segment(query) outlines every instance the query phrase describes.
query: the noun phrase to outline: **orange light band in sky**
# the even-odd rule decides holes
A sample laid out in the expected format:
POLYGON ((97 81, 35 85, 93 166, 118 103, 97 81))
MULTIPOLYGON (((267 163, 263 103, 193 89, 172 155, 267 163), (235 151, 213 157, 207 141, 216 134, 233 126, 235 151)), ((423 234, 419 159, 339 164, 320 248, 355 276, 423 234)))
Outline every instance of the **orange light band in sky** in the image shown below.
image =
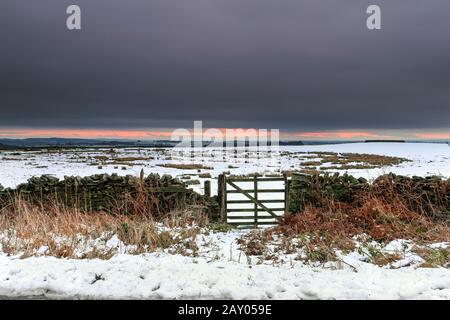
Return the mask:
MULTIPOLYGON (((130 139, 139 140, 170 139, 172 135, 173 129, 158 129, 146 130, 120 129, 116 130, 110 129, 33 129, 29 128, 19 129, 10 128, 6 129, 0 129, 0 138, 47 138, 51 137, 70 138, 111 139, 130 139)), ((389 134, 363 130, 345 130, 347 131, 287 132, 280 132, 280 139, 314 140, 331 139, 352 140, 373 139, 450 139, 450 132, 412 132, 410 133, 402 131, 394 135, 390 129, 389 134)), ((234 131, 235 136, 247 135, 253 131, 245 129, 230 129, 234 131)), ((227 129, 221 127, 219 130, 225 134, 227 129)), ((212 135, 202 133, 207 137, 212 135)), ((193 132, 189 128, 188 132, 193 132)), ((203 132, 209 129, 205 128, 203 132)))

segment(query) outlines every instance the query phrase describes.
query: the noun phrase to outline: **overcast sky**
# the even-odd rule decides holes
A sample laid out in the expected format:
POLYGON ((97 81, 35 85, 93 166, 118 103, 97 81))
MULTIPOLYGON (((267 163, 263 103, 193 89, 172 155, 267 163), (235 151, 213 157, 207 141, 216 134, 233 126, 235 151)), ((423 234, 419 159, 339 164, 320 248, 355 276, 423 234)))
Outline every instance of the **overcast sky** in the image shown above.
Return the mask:
POLYGON ((203 120, 205 126, 278 128, 288 131, 358 130, 414 130, 450 132, 450 0, 385 0, 130 0, 0 0, 0 128, 95 128, 122 129, 191 127, 194 120, 203 120), (382 8, 382 30, 370 31, 366 28, 366 7, 374 2, 382 8), (66 9, 69 4, 78 4, 82 11, 82 31, 66 30, 66 9))

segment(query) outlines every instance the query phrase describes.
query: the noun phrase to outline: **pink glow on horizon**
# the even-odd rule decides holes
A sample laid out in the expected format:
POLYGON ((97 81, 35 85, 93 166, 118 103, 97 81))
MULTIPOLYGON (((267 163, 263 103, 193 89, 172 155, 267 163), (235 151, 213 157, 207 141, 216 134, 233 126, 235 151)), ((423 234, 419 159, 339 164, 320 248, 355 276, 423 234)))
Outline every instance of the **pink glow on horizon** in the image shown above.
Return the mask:
MULTIPOLYGON (((117 130, 105 129, 0 129, 0 138, 44 138, 54 137, 65 138, 104 138, 127 139, 169 139, 172 137, 173 129, 145 130, 125 130, 121 129, 117 130)), ((224 136, 228 131, 236 137, 254 136, 255 138, 258 134, 258 131, 236 128, 220 128, 218 129, 224 136)), ((208 128, 203 128, 203 136, 208 137, 214 137, 214 132, 207 132, 208 128)), ((192 135, 193 131, 191 128, 186 130, 192 135)), ((270 129, 267 133, 270 134, 270 129)))
POLYGON ((132 139, 170 138, 172 131, 155 131, 133 130, 119 130, 97 129, 20 129, 16 130, 10 129, 0 129, 0 137, 19 138, 39 137, 42 138, 54 137, 67 138, 109 138, 132 139))
MULTIPOLYGON (((137 140, 142 139, 169 139, 172 137, 173 129, 169 128, 142 130, 126 129, 112 130, 114 129, 38 129, 26 128, 22 129, 16 128, 0 128, 0 138, 47 138, 51 137, 70 138, 78 138, 129 139, 133 139, 137 140)), ((390 135, 377 132, 361 130, 345 130, 340 131, 322 131, 300 132, 280 132, 280 139, 345 139, 397 139, 411 138, 414 139, 450 139, 450 132, 410 132, 389 130, 390 135)), ((234 128, 217 128, 225 136, 228 129, 235 137, 250 136, 254 136, 258 134, 258 129, 255 131, 246 129, 234 128)), ((207 133, 208 128, 203 128, 203 136, 208 137, 214 137, 214 132, 207 133)), ((193 129, 188 127, 187 131, 192 135, 193 129)), ((270 130, 267 130, 267 134, 270 134, 270 130)))
POLYGON ((374 139, 375 138, 380 139, 385 138, 383 139, 393 138, 393 136, 379 134, 371 132, 365 131, 326 131, 322 132, 301 132, 292 134, 296 137, 301 138, 331 139, 353 139, 357 138, 364 139, 370 138, 374 139))
POLYGON ((415 137, 422 139, 437 139, 435 140, 444 139, 450 139, 450 132, 435 132, 431 133, 419 133, 415 134, 415 137))

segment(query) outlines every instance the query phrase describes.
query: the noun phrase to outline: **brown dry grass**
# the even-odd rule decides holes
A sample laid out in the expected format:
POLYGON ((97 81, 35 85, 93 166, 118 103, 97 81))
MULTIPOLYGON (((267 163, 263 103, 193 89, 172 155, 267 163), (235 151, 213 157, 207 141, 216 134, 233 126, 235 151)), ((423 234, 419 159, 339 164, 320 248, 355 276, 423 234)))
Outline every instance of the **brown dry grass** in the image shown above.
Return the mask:
POLYGON ((202 169, 206 170, 210 170, 213 168, 202 164, 198 164, 194 163, 190 164, 173 164, 167 163, 165 164, 158 164, 157 166, 168 168, 182 169, 185 170, 193 170, 197 169, 198 170, 202 169))
POLYGON ((450 228, 447 224, 434 222, 427 217, 411 210, 400 198, 396 197, 389 200, 369 195, 359 197, 359 204, 351 203, 330 202, 329 207, 317 208, 309 206, 301 213, 283 217, 278 230, 285 234, 317 234, 330 235, 341 238, 347 238, 362 234, 366 234, 378 241, 386 242, 396 239, 408 239, 421 242, 450 241, 450 228))
POLYGON ((416 246, 411 250, 426 261, 420 267, 450 267, 450 248, 442 249, 430 248, 429 244, 437 242, 450 242, 450 226, 434 221, 423 215, 412 211, 403 203, 397 199, 389 201, 371 196, 366 198, 361 200, 360 205, 337 203, 330 203, 329 208, 314 208, 310 206, 300 213, 283 217, 280 221, 280 226, 268 229, 254 231, 239 238, 238 243, 245 254, 249 256, 259 256, 261 263, 266 260, 272 260, 278 262, 278 253, 287 254, 298 253, 296 260, 301 260, 305 263, 316 263, 323 264, 333 261, 338 263, 344 263, 337 255, 335 251, 339 250, 345 254, 357 249, 355 237, 359 238, 359 245, 363 247, 369 261, 380 266, 386 266, 403 258, 400 252, 384 252, 376 247, 372 247, 371 241, 374 240, 381 244, 386 244, 392 240, 403 239, 412 240, 416 246))
POLYGON ((99 238, 105 242, 115 235, 126 245, 134 246, 132 250, 126 253, 135 254, 154 251, 159 248, 168 249, 174 253, 195 255, 197 250, 194 237, 200 232, 200 226, 206 225, 207 219, 200 210, 194 208, 181 212, 173 212, 155 217, 147 211, 148 206, 146 200, 142 198, 134 199, 133 214, 124 215, 101 212, 82 212, 74 208, 68 209, 56 203, 47 204, 46 206, 31 204, 17 197, 13 205, 3 210, 0 215, 0 231, 3 235, 0 239, 2 251, 8 254, 17 254, 21 253, 23 258, 35 255, 38 249, 44 246, 48 247, 45 255, 67 258, 96 258, 107 259, 117 252, 117 248, 94 247, 81 255, 77 253, 77 249, 97 243, 99 238), (167 227, 180 229, 178 234, 174 235, 157 227, 157 222, 167 227))
POLYGON ((372 167, 377 167, 397 165, 403 162, 409 161, 408 159, 397 157, 385 156, 383 155, 367 154, 349 153, 333 154, 322 154, 323 158, 321 161, 323 163, 329 163, 337 165, 345 165, 350 166, 355 163, 363 166, 372 167))
POLYGON ((450 266, 450 248, 429 248, 417 246, 414 246, 412 251, 422 258, 425 262, 420 267, 432 268, 442 266, 449 268, 450 266))

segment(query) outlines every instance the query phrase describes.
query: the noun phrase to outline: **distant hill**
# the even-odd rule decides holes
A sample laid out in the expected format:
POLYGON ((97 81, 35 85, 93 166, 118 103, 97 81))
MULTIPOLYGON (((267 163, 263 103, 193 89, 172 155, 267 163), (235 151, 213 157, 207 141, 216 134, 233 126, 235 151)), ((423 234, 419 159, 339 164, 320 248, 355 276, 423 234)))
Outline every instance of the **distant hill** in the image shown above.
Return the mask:
POLYGON ((13 146, 7 145, 0 143, 0 150, 5 150, 12 149, 16 148, 13 146))
MULTIPOLYGON (((60 148, 103 147, 173 147, 179 143, 179 141, 161 140, 119 140, 97 139, 60 138, 53 137, 51 138, 37 138, 15 139, 0 139, 0 149, 7 150, 7 149, 28 148, 45 148, 47 147, 60 148)), ((361 142, 363 141, 303 141, 298 140, 294 141, 279 141, 279 146, 293 146, 310 145, 333 144, 348 143, 361 142)), ((211 143, 205 141, 202 145, 207 146, 211 143)), ((249 145, 249 141, 245 141, 245 146, 249 145)), ((230 145, 229 142, 224 142, 224 144, 230 145)), ((238 145, 237 140, 234 145, 238 145)))
POLYGON ((365 140, 366 143, 378 143, 382 142, 399 143, 403 143, 407 142, 405 140, 389 139, 375 139, 371 140, 365 140))
POLYGON ((111 141, 107 140, 87 139, 54 138, 27 138, 25 139, 0 139, 0 148, 4 149, 14 147, 50 147, 91 146, 129 146, 138 145, 139 143, 135 141, 111 141))

